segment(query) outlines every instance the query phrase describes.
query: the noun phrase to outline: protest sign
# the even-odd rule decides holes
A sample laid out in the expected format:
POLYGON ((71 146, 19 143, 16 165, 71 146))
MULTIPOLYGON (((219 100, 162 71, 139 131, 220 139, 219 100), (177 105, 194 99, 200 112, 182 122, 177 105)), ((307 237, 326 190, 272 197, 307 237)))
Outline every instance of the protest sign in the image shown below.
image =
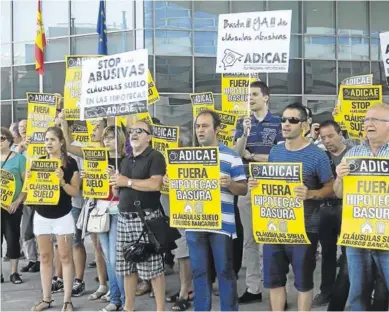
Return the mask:
POLYGON ((83 148, 83 165, 85 176, 83 180, 83 196, 91 198, 107 198, 109 194, 109 180, 107 172, 108 166, 108 149, 104 148, 83 148))
POLYGON ((389 87, 389 32, 382 32, 384 33, 380 33, 380 37, 381 53, 383 63, 385 71, 386 80, 389 87))
POLYGON ((13 201, 13 200, 15 193, 16 187, 15 178, 13 174, 3 169, 0 169, 0 178, 1 182, 0 193, 1 208, 5 210, 9 210, 8 209, 13 201))
POLYGON ((90 140, 91 136, 89 132, 88 131, 88 127, 85 125, 78 124, 74 124, 72 134, 73 139, 84 146, 88 146, 90 144, 90 140))
POLYGON ((343 178, 343 197, 342 220, 341 233, 339 237, 338 244, 344 246, 360 248, 389 250, 389 158, 362 157, 364 158, 348 157, 345 159, 349 166, 351 173, 343 178))
POLYGON ((238 120, 238 116, 234 114, 230 114, 219 111, 215 111, 219 115, 221 122, 220 129, 218 133, 217 134, 218 141, 231 148, 233 148, 235 139, 234 139, 237 120, 238 120))
POLYGON ((151 74, 149 70, 148 72, 148 105, 151 105, 159 101, 160 97, 154 82, 151 74))
POLYGON ((207 109, 213 110, 214 108, 214 100, 213 93, 211 92, 205 92, 203 93, 198 93, 190 94, 191 101, 192 103, 193 115, 193 119, 195 119, 200 112, 207 109))
POLYGON ((130 116, 131 120, 131 124, 133 124, 137 121, 144 121, 149 124, 152 125, 153 123, 152 118, 148 111, 146 112, 145 112, 130 116))
POLYGON ((303 201, 297 198, 294 191, 295 187, 303 185, 302 174, 302 163, 250 163, 250 176, 258 180, 259 185, 251 190, 251 196, 253 223, 253 234, 257 243, 270 244, 311 244, 305 232, 304 209, 304 205, 303 201))
POLYGON ((243 74, 222 74, 221 91, 222 111, 227 113, 231 113, 236 114, 240 116, 246 116, 249 114, 248 97, 249 84, 253 82, 258 80, 258 74, 252 74, 249 78, 249 75, 243 74))
POLYGON ((222 223, 221 209, 220 174, 219 154, 218 147, 190 147, 192 148, 167 149, 167 172, 169 180, 170 220, 170 226, 178 228, 199 229, 214 230, 221 229, 222 223))
POLYGON ((71 56, 65 56, 66 66, 66 71, 64 89, 64 118, 67 120, 80 120, 80 107, 79 103, 81 94, 81 86, 82 68, 83 62, 91 59, 95 59, 101 56, 95 55, 73 55, 71 56))
POLYGON ((59 159, 37 159, 31 161, 30 176, 26 178, 28 179, 27 188, 27 196, 24 204, 29 205, 57 205, 59 200, 60 192, 60 182, 59 178, 55 174, 56 169, 60 168, 61 164, 59 159))
MULTIPOLYGON (((367 74, 365 75, 355 76, 347 78, 343 80, 342 79, 341 85, 346 86, 371 86, 373 82, 373 75, 371 74, 367 74)), ((342 113, 341 104, 341 95, 339 91, 337 103, 333 111, 334 122, 335 121, 339 124, 342 129, 343 130, 347 130, 346 129, 343 122, 344 117, 342 113)))
POLYGON ((248 73, 252 72, 269 73, 287 73, 289 62, 289 52, 292 10, 282 10, 278 11, 270 11, 224 14, 219 14, 217 55, 216 73, 248 73))
POLYGON ((109 117, 129 115, 135 114, 147 111, 148 85, 148 59, 147 50, 142 49, 124 53, 102 57, 97 59, 91 59, 83 62, 82 71, 82 78, 80 105, 80 113, 81 119, 91 119, 101 117, 109 117))
POLYGON ((31 137, 35 132, 39 132, 46 131, 48 127, 54 126, 54 122, 56 114, 56 98, 55 94, 43 93, 37 93, 27 92, 27 108, 28 112, 27 127, 26 133, 27 137, 31 137))
MULTIPOLYGON (((152 147, 156 150, 162 153, 166 160, 166 150, 169 148, 178 148, 179 144, 179 127, 169 126, 157 125, 153 125, 153 132, 152 147)), ((169 194, 169 189, 168 185, 163 184, 161 189, 161 193, 165 194, 169 194)))
POLYGON ((341 86, 339 91, 341 98, 341 107, 344 118, 342 118, 350 139, 362 140, 365 136, 365 132, 363 120, 369 107, 382 102, 382 85, 373 85, 371 86, 341 86))

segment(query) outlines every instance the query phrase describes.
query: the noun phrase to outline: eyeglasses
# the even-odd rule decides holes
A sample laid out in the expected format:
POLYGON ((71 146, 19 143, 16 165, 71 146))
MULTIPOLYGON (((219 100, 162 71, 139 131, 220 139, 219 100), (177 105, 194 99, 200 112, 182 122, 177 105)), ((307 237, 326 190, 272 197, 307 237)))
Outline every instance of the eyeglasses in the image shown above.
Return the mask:
POLYGON ((305 119, 302 119, 294 117, 281 117, 281 123, 286 123, 288 120, 290 124, 297 124, 301 122, 306 121, 305 119))
POLYGON ((366 123, 370 122, 374 124, 376 124, 382 122, 389 122, 389 120, 385 119, 375 118, 365 118, 361 120, 362 122, 366 124, 366 123))
POLYGON ((1 142, 3 142, 7 140, 7 138, 3 136, 0 137, 1 142))
POLYGON ((143 133, 143 132, 149 135, 150 135, 150 132, 142 128, 130 128, 129 131, 130 134, 135 134, 133 133, 139 134, 143 133))

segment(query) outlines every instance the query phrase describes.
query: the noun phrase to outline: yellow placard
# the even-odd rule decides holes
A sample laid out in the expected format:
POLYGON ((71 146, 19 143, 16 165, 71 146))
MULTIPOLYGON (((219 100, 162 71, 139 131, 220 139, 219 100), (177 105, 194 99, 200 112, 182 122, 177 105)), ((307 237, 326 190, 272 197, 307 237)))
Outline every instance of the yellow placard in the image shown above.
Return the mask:
POLYGON ((13 201, 14 195, 15 195, 16 185, 15 178, 13 174, 3 169, 0 169, 0 178, 1 182, 0 191, 0 196, 1 208, 8 211, 8 209, 13 201))
POLYGON ((31 161, 30 176, 26 179, 28 180, 27 187, 27 196, 25 202, 26 205, 57 205, 59 200, 60 194, 60 182, 59 178, 55 174, 56 169, 61 167, 60 160, 56 159, 37 159, 31 161))
POLYGON ((167 149, 167 171, 169 179, 170 221, 170 226, 178 228, 215 230, 222 228, 220 180, 220 168, 218 147, 189 147, 191 148, 167 149))
POLYGON ((363 121, 362 121, 365 116, 368 109, 374 105, 382 102, 382 85, 374 85, 372 86, 341 86, 339 91, 341 99, 341 106, 344 124, 350 139, 362 140, 365 136, 365 131, 363 121))
POLYGON ((250 163, 250 176, 258 180, 259 185, 251 190, 251 196, 253 223, 253 234, 257 243, 270 244, 311 244, 305 231, 304 210, 304 205, 303 201, 297 198, 294 192, 295 187, 302 185, 302 163, 258 163, 250 163))
MULTIPOLYGON (((342 79, 341 85, 348 86, 368 86, 372 85, 373 79, 373 74, 367 74, 365 75, 355 76, 347 78, 343 80, 342 79)), ((343 116, 341 106, 341 97, 339 92, 338 96, 337 105, 336 103, 333 113, 334 122, 335 120, 340 126, 342 130, 346 130, 345 126, 343 122, 344 117, 343 116)))
POLYGON ((64 90, 64 116, 66 120, 80 120, 80 114, 79 103, 81 92, 82 63, 87 60, 99 57, 98 55, 74 55, 72 56, 65 56, 66 64, 66 70, 64 90))
POLYGON ((75 124, 73 127, 72 135, 74 140, 81 144, 83 145, 81 146, 89 146, 91 142, 90 139, 91 139, 91 135, 88 131, 88 127, 85 125, 75 124))
POLYGON ((200 112, 207 109, 214 110, 214 97, 212 92, 205 92, 203 93, 198 93, 190 94, 191 102, 192 102, 193 114, 193 119, 195 119, 200 112))
POLYGON ((152 118, 149 112, 144 112, 142 113, 137 113, 139 114, 129 116, 131 119, 131 124, 133 124, 137 121, 144 121, 151 125, 153 125, 152 118))
POLYGON ((56 114, 56 98, 55 94, 43 93, 37 93, 27 92, 27 108, 28 112, 27 127, 26 133, 27 137, 31 137, 35 132, 42 132, 46 131, 48 127, 54 126, 54 122, 56 114))
POLYGON ((339 237, 338 244, 344 246, 360 248, 373 249, 389 250, 389 158, 381 158, 365 157, 361 158, 351 157, 344 158, 350 167, 350 174, 343 178, 343 197, 342 220, 341 233, 339 237))
POLYGON ((151 74, 149 70, 148 75, 148 105, 150 105, 154 104, 160 100, 159 94, 154 82, 151 74))
POLYGON ((233 148, 234 144, 234 139, 236 126, 238 118, 238 116, 234 114, 225 113, 220 111, 216 111, 220 117, 221 123, 220 129, 217 135, 218 141, 231 148, 233 148))
MULTIPOLYGON (((179 127, 169 126, 157 125, 153 125, 153 132, 152 147, 156 150, 162 153, 166 160, 166 150, 169 148, 173 148, 177 149, 179 145, 179 127)), ((165 194, 169 194, 169 186, 164 184, 161 189, 161 193, 165 194)))
POLYGON ((108 149, 102 148, 82 148, 84 161, 83 166, 85 173, 85 177, 83 180, 83 196, 90 198, 107 198, 109 194, 109 180, 107 172, 108 166, 108 149))
POLYGON ((258 80, 258 74, 252 74, 249 80, 249 75, 245 74, 235 73, 237 74, 222 74, 221 91, 222 111, 227 113, 231 113, 235 114, 239 116, 246 116, 250 113, 249 109, 248 100, 248 90, 249 84, 253 82, 258 80))

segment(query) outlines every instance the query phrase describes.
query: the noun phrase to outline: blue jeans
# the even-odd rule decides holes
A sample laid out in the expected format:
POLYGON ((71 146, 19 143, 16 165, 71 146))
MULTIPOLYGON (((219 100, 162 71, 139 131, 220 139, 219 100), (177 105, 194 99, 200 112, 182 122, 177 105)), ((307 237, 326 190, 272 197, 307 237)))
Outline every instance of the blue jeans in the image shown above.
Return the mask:
POLYGON ((99 238, 101 246, 104 256, 106 264, 109 281, 110 298, 111 298, 110 302, 117 305, 123 305, 123 307, 125 303, 124 294, 124 281, 123 276, 116 275, 116 249, 117 231, 117 227, 118 215, 110 215, 110 228, 109 232, 103 233, 99 233, 99 238))
POLYGON ((222 234, 207 232, 197 232, 187 231, 186 236, 189 252, 191 265, 193 274, 195 298, 194 299, 194 311, 211 311, 212 286, 211 282, 212 272, 210 264, 211 252, 212 252, 219 284, 220 300, 220 311, 238 311, 237 290, 237 285, 236 276, 233 265, 233 242, 232 238, 226 235, 222 234))
POLYGON ((352 311, 368 311, 371 307, 371 293, 374 286, 374 282, 373 261, 375 264, 378 272, 382 277, 385 282, 387 288, 389 288, 389 251, 378 250, 357 248, 347 247, 346 250, 347 260, 349 271, 350 284, 349 301, 352 311))

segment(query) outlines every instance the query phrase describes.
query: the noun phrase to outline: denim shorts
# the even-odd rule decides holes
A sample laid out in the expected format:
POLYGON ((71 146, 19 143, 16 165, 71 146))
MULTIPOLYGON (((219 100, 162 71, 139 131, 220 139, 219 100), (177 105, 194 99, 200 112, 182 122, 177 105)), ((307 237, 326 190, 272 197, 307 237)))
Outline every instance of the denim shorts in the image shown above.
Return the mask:
POLYGON ((264 284, 265 288, 274 288, 285 287, 287 280, 287 275, 289 271, 289 266, 291 263, 293 269, 295 282, 294 283, 296 289, 300 292, 306 292, 313 289, 313 276, 316 265, 316 253, 318 241, 318 233, 307 233, 308 237, 312 244, 307 245, 277 245, 265 244, 263 247, 264 275, 264 284))

